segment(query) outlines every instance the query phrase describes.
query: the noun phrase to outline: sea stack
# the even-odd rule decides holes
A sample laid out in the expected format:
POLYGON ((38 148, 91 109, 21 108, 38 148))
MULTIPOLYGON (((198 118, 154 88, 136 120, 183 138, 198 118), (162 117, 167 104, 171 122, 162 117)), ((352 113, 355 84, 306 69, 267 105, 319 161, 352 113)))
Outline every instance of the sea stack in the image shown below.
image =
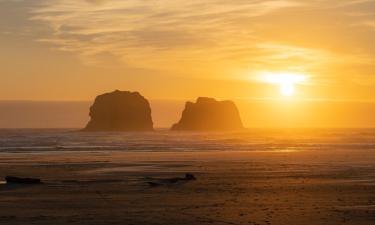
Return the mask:
POLYGON ((203 97, 199 97, 195 103, 191 102, 187 102, 181 118, 179 122, 173 125, 172 130, 183 131, 232 131, 239 130, 243 129, 243 125, 240 116, 239 112, 235 104, 231 101, 218 101, 212 98, 203 97))
POLYGON ((122 91, 116 90, 116 91, 97 96, 94 103, 90 109, 90 114, 91 119, 83 130, 86 131, 149 131, 153 130, 153 124, 151 114, 151 109, 148 100, 137 92, 122 91))

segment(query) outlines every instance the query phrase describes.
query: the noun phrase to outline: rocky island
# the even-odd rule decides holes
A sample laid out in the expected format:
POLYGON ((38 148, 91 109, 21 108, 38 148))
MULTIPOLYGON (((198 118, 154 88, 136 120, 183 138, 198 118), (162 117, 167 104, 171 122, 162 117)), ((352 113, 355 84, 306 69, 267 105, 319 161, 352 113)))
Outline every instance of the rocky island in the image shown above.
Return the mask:
POLYGON ((173 125, 171 129, 174 130, 199 131, 233 131, 243 129, 243 125, 240 116, 239 112, 235 104, 231 101, 218 101, 213 98, 199 97, 195 103, 191 102, 187 102, 181 118, 179 122, 173 125))
POLYGON ((153 124, 151 114, 151 109, 148 100, 137 92, 122 91, 116 90, 116 91, 97 96, 94 103, 90 109, 90 114, 91 119, 83 130, 84 131, 149 131, 153 130, 153 124))

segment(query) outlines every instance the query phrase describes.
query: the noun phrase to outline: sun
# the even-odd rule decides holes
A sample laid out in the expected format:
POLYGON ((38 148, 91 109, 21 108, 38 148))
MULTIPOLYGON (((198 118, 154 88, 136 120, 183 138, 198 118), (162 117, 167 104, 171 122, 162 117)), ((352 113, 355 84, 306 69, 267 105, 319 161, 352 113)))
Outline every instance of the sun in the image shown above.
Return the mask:
POLYGON ((294 95, 295 93, 295 86, 305 81, 307 77, 307 75, 291 73, 287 73, 284 72, 280 73, 266 73, 262 74, 262 80, 267 83, 278 85, 280 89, 280 94, 285 97, 290 97, 294 95))
POLYGON ((295 90, 294 85, 292 84, 281 84, 280 87, 280 93, 284 96, 292 96, 294 94, 295 90))

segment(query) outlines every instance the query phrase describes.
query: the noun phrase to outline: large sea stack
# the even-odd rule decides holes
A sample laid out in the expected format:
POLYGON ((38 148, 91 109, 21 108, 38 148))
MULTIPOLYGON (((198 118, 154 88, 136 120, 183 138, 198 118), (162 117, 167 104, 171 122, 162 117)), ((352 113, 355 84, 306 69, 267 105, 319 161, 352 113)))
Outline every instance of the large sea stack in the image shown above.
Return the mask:
POLYGON ((120 91, 116 90, 116 91, 97 96, 94 103, 90 109, 90 115, 91 119, 84 130, 85 131, 149 131, 153 130, 153 124, 151 114, 151 109, 148 100, 137 92, 120 91))
POLYGON ((243 125, 240 116, 239 112, 235 104, 231 101, 217 101, 212 98, 201 97, 197 99, 196 103, 191 102, 187 102, 181 118, 178 123, 173 125, 172 130, 193 131, 233 131, 243 129, 243 125))

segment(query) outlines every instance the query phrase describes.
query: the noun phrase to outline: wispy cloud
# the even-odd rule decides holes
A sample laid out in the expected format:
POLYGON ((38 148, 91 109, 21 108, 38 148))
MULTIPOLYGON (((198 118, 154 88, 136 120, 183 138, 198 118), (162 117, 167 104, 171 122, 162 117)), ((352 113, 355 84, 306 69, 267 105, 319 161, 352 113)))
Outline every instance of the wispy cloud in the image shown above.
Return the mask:
MULTIPOLYGON (((323 15, 327 16, 327 21, 320 25, 323 19, 318 20, 316 26, 332 27, 333 30, 346 24, 347 29, 336 34, 337 36, 350 34, 350 25, 364 23, 374 16, 363 5, 373 4, 373 0, 334 0, 330 1, 314 0, 209 0, 205 1, 197 0, 161 0, 157 1, 137 0, 39 0, 33 9, 31 20, 47 25, 50 30, 49 35, 39 36, 38 41, 50 44, 59 50, 73 52, 89 63, 98 63, 98 57, 105 56, 113 57, 126 64, 137 67, 176 71, 182 68, 189 70, 196 70, 202 73, 202 68, 211 67, 242 67, 248 70, 259 70, 263 67, 289 70, 316 70, 323 66, 352 63, 368 63, 366 53, 358 51, 354 52, 346 52, 346 46, 342 46, 342 51, 336 52, 326 43, 305 44, 300 39, 293 43, 286 41, 288 34, 282 32, 290 32, 290 37, 295 32, 302 33, 309 30, 308 26, 298 30, 291 30, 286 27, 280 27, 280 36, 265 37, 264 32, 272 23, 291 15, 299 10, 315 15, 317 20, 323 15), (353 15, 367 14, 367 17, 352 21, 353 15), (325 10, 338 8, 327 14, 325 10)), ((336 37, 329 37, 322 31, 321 36, 331 39, 336 37)), ((291 23, 296 23, 292 16, 291 23)), ((367 26, 373 24, 367 22, 367 26)))
POLYGON ((302 5, 298 1, 284 0, 277 0, 261 1, 257 0, 247 1, 231 1, 217 0, 203 1, 193 0, 189 1, 179 0, 150 1, 142 0, 137 1, 107 0, 86 1, 66 0, 49 0, 41 2, 33 11, 32 20, 42 22, 49 26, 52 33, 47 37, 41 37, 39 41, 51 43, 61 50, 77 52, 86 58, 103 53, 108 53, 130 61, 138 61, 139 56, 145 58, 145 52, 150 59, 154 53, 163 55, 167 52, 175 56, 179 53, 194 58, 191 54, 200 54, 207 51, 216 52, 220 49, 224 49, 231 45, 246 40, 252 40, 254 33, 251 22, 252 18, 261 16, 285 8, 302 5))

